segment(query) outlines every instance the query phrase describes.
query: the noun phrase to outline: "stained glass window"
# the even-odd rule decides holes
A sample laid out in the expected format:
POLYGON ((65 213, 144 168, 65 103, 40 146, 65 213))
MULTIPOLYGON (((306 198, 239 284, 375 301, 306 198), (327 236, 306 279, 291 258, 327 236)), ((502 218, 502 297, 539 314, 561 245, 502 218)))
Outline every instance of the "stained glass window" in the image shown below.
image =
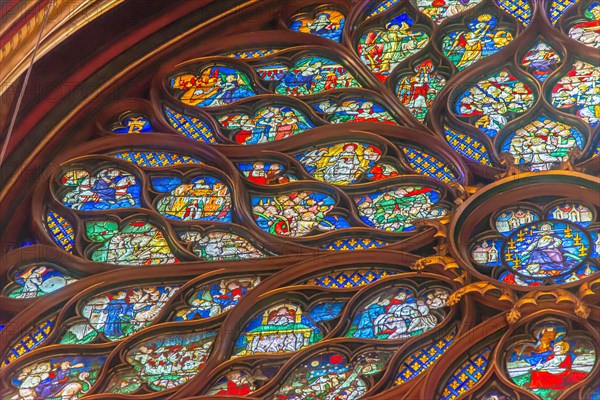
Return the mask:
POLYGON ((560 391, 568 388, 574 383, 584 380, 589 374, 596 361, 596 351, 589 339, 585 337, 573 337, 568 326, 557 321, 547 320, 531 326, 532 333, 528 341, 513 346, 506 357, 506 368, 511 380, 520 386, 542 398, 553 399, 560 395, 560 391), (560 375, 553 370, 552 364, 562 365, 564 369, 560 375), (552 353, 552 357, 547 356, 548 351, 552 353))
MULTIPOLYGON (((0 340, 0 392, 8 399, 145 398, 194 398, 198 396, 248 396, 259 399, 325 399, 398 398, 494 400, 530 397, 546 400, 598 398, 598 277, 600 266, 599 173, 600 65, 598 61, 600 4, 597 0, 388 0, 364 2, 241 2, 240 10, 223 10, 202 23, 194 12, 164 28, 180 35, 157 50, 157 36, 133 54, 128 68, 108 63, 118 76, 101 87, 116 102, 83 100, 71 113, 62 102, 54 120, 38 124, 49 132, 32 154, 35 179, 18 174, 0 192, 3 244, 0 266, 0 340)), ((212 3, 201 13, 226 7, 212 3)))
POLYGON ((343 13, 334 9, 323 8, 312 13, 314 15, 298 15, 290 21, 290 30, 316 35, 339 42, 342 34, 345 22, 345 17, 343 13))

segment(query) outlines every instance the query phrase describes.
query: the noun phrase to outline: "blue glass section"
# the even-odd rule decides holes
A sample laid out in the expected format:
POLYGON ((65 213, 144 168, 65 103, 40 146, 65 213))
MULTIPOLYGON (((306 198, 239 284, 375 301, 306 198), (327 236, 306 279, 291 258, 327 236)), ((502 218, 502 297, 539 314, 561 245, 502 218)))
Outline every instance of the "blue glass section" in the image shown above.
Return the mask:
POLYGON ((308 315, 314 322, 318 322, 331 320, 337 318, 341 312, 345 304, 345 303, 340 301, 336 302, 334 301, 332 302, 326 302, 320 303, 316 305, 309 310, 308 315))
POLYGON ((152 177, 151 180, 153 189, 158 192, 165 193, 169 192, 173 190, 183 182, 180 178, 171 176, 164 176, 162 177, 152 177))

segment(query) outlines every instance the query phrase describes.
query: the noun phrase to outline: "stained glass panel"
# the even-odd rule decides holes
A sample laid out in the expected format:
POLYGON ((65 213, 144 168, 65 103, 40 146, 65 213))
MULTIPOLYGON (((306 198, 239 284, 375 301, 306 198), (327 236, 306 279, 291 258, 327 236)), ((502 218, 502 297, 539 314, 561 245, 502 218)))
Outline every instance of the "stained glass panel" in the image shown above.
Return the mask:
POLYGON ((451 0, 447 1, 425 0, 411 0, 411 2, 417 6, 421 11, 432 19, 435 23, 439 24, 443 22, 444 20, 473 7, 481 2, 481 0, 451 0))
POLYGON ((164 107, 164 112, 170 125, 180 133, 185 136, 199 142, 216 143, 216 140, 210 127, 200 119, 182 114, 167 106, 164 107))
POLYGON ((347 142, 323 146, 316 149, 296 154, 295 157, 316 180, 341 185, 346 185, 354 183, 359 180, 363 173, 375 164, 381 156, 382 150, 376 146, 367 143, 347 142))
MULTIPOLYGON (((161 43, 156 24, 139 14, 150 43, 118 56, 118 74, 102 84, 103 98, 82 97, 75 110, 66 102, 35 116, 29 104, 21 110, 14 129, 30 143, 23 121, 39 121, 38 128, 55 126, 44 139, 36 135, 29 158, 4 180, 1 197, 4 252, 0 264, 2 396, 7 398, 69 400, 85 396, 187 398, 208 395, 292 399, 424 398, 514 399, 527 393, 548 400, 595 397, 597 361, 593 324, 600 260, 600 206, 597 199, 598 107, 598 0, 430 0, 347 2, 326 3, 247 2, 234 10, 214 1, 201 10, 212 18, 194 28, 197 4, 171 4, 165 33, 177 39, 161 43), (22 171, 36 171, 35 182, 22 171)), ((92 74, 93 79, 107 77, 117 64, 111 62, 92 74)), ((44 65, 56 64, 56 52, 50 52, 44 65)), ((26 153, 9 151, 11 163, 26 153)), ((99 56, 114 44, 98 47, 99 56)))
POLYGON ((263 57, 267 56, 272 55, 280 51, 280 49, 251 49, 253 50, 239 51, 227 54, 227 57, 233 58, 246 59, 250 59, 263 57))
POLYGON ((311 57, 309 58, 303 58, 295 62, 293 66, 284 76, 281 81, 275 88, 275 93, 283 95, 294 96, 303 96, 316 94, 336 89, 353 88, 362 87, 356 79, 345 67, 334 61, 323 57, 311 57))
POLYGON ((305 310, 301 305, 287 303, 274 306, 253 318, 245 327, 236 342, 233 356, 237 357, 246 355, 288 352, 294 352, 311 345, 321 340, 322 333, 315 323, 305 315, 305 310))
POLYGON ((319 276, 306 281, 304 284, 320 286, 328 288, 340 289, 347 288, 358 287, 370 284, 395 273, 394 271, 382 269, 351 269, 349 270, 335 271, 330 274, 319 276))
POLYGON ((121 152, 113 154, 115 158, 121 159, 143 167, 160 167, 181 165, 190 164, 202 164, 202 162, 196 158, 184 155, 171 153, 159 152, 135 151, 128 152, 121 152))
POLYGON ((553 0, 550 5, 550 19, 553 25, 556 24, 564 12, 569 8, 578 2, 580 0, 553 0))
POLYGON ((242 277, 237 279, 223 280, 202 287, 195 292, 188 300, 189 306, 178 311, 172 319, 176 321, 185 321, 195 319, 201 319, 214 317, 234 307, 246 294, 260 283, 260 278, 246 277, 242 277))
POLYGON ((227 374, 216 382, 209 390, 206 394, 210 395, 232 395, 245 396, 255 391, 259 386, 261 382, 267 381, 274 376, 277 371, 272 368, 268 369, 261 369, 254 373, 244 370, 235 370, 227 374))
POLYGON ((129 112, 119 117, 117 122, 113 123, 113 125, 109 128, 110 132, 118 134, 131 134, 152 132, 154 130, 150 122, 146 116, 140 113, 133 112, 129 112))
POLYGON ((54 316, 38 324, 28 331, 24 336, 19 339, 17 343, 13 344, 9 351, 0 368, 5 367, 16 360, 39 346, 43 342, 44 342, 54 329, 56 320, 56 316, 54 316))
POLYGON ((402 287, 387 290, 371 299, 369 303, 358 310, 346 335, 350 337, 386 340, 404 339, 423 334, 432 329, 440 323, 442 318, 432 311, 445 307, 445 302, 449 294, 445 289, 435 289, 417 296, 411 288, 402 287))
POLYGON ((293 192, 295 193, 286 194, 275 197, 262 197, 256 196, 251 199, 254 218, 257 225, 264 231, 274 235, 287 236, 304 236, 309 234, 316 229, 319 224, 324 221, 326 216, 333 207, 335 203, 334 199, 326 194, 315 192, 293 192))
POLYGON ((334 396, 343 393, 344 398, 361 398, 368 390, 368 380, 364 376, 380 371, 385 363, 386 359, 372 357, 351 365, 343 355, 336 353, 326 353, 310 360, 298 367, 275 394, 275 398, 282 399, 314 398, 322 392, 325 386, 334 396))
POLYGON ((54 292, 78 280, 52 265, 40 264, 35 264, 22 268, 17 272, 12 280, 15 283, 5 288, 6 297, 17 299, 25 299, 43 296, 54 292))
POLYGON ((596 220, 596 209, 574 199, 563 199, 550 202, 541 198, 534 198, 521 206, 505 207, 492 216, 490 226, 492 230, 485 231, 472 241, 470 251, 474 263, 487 268, 480 270, 487 275, 495 277, 503 282, 515 285, 536 287, 545 284, 562 284, 576 282, 596 273, 598 268, 593 262, 589 262, 590 257, 597 258, 596 247, 597 238, 592 227, 596 220))
POLYGON ((373 7, 367 17, 368 18, 374 17, 375 16, 381 13, 386 11, 396 4, 400 2, 400 0, 381 0, 373 7))
POLYGON ((568 33, 570 37, 582 43, 595 48, 600 48, 600 34, 598 31, 600 24, 600 3, 596 2, 592 2, 586 10, 584 15, 588 21, 578 23, 572 26, 568 33))
POLYGON ((72 399, 76 399, 85 395, 92 387, 98 378, 100 370, 106 358, 105 356, 82 356, 59 356, 31 363, 20 370, 18 375, 10 382, 18 391, 14 398, 62 399, 68 396, 72 399))
POLYGON ((139 222, 131 222, 121 228, 115 223, 110 221, 100 221, 86 223, 86 234, 89 239, 102 245, 93 247, 90 256, 92 261, 112 264, 135 265, 144 265, 174 263, 178 260, 173 254, 162 232, 149 223, 139 222))
POLYGON ((67 189, 64 193, 62 199, 63 204, 75 210, 88 211, 95 211, 120 208, 135 207, 140 207, 140 202, 139 197, 140 189, 139 184, 134 176, 127 172, 116 168, 107 168, 91 174, 84 170, 71 170, 63 176, 61 182, 67 189))
POLYGON ((336 124, 348 122, 377 122, 389 124, 396 124, 394 119, 387 110, 375 102, 358 98, 350 98, 343 101, 336 101, 328 100, 317 103, 313 107, 317 112, 322 113, 329 122, 336 124))
POLYGON ((569 159, 569 153, 574 149, 582 150, 585 145, 585 139, 577 129, 557 121, 554 121, 546 117, 541 117, 536 120, 510 134, 505 140, 502 146, 502 150, 513 155, 515 165, 533 171, 547 170, 562 164, 569 159))
POLYGON ((394 386, 398 386, 411 380, 423 373, 442 356, 453 341, 456 333, 452 331, 435 342, 416 351, 404 359, 403 360, 394 381, 394 386))
POLYGON ((470 66, 476 62, 495 53, 507 45, 513 40, 513 36, 511 32, 497 27, 498 22, 497 18, 489 14, 482 14, 467 23, 468 30, 453 32, 444 37, 442 48, 444 53, 455 66, 458 70, 462 70, 470 66))
POLYGON ((256 161, 257 162, 245 163, 238 163, 237 166, 245 177, 251 182, 261 185, 283 184, 298 180, 298 178, 290 173, 286 173, 286 167, 280 163, 256 161))
POLYGON ((445 138, 451 147, 460 154, 472 160, 485 165, 491 165, 488 152, 482 143, 473 137, 455 131, 447 127, 445 128, 445 138))
POLYGON ((407 158, 409 164, 417 173, 434 178, 439 180, 448 182, 457 180, 457 177, 454 172, 450 170, 446 164, 437 158, 421 150, 405 146, 401 148, 407 158))
POLYGON ((137 386, 141 383, 146 383, 153 391, 160 391, 181 385, 196 375, 203 366, 212 348, 215 332, 208 332, 171 335, 149 340, 137 345, 127 353, 126 359, 128 364, 132 367, 132 371, 124 381, 108 389, 113 393, 126 393, 131 390, 130 386, 137 386))
POLYGON ((413 28, 414 23, 414 19, 406 14, 401 14, 387 21, 383 28, 366 32, 360 39, 357 48, 357 52, 361 60, 380 80, 385 81, 390 72, 403 60, 416 53, 426 45, 429 40, 429 35, 423 31, 413 28))
POLYGON ((340 11, 329 9, 325 9, 318 12, 313 18, 305 16, 299 16, 292 21, 290 25, 290 29, 300 32, 313 34, 332 40, 339 42, 340 41, 345 22, 345 16, 340 11))
POLYGON ((280 81, 290 69, 284 64, 268 64, 270 65, 265 65, 257 67, 255 69, 260 78, 266 81, 280 81))
POLYGON ((188 231, 180 235, 181 239, 185 242, 190 244, 193 252, 203 260, 230 260, 259 258, 266 255, 246 239, 236 234, 225 232, 215 231, 204 234, 193 231, 188 231))
POLYGON ((295 135, 316 126, 311 122, 299 111, 287 106, 268 106, 258 110, 252 115, 244 113, 224 115, 218 118, 219 122, 223 128, 232 131, 232 139, 239 144, 254 144, 279 140, 295 135))
POLYGON ((72 252, 74 241, 74 231, 72 225, 63 217, 55 212, 51 211, 47 213, 46 222, 47 227, 56 243, 67 252, 72 252))
POLYGON ((116 341, 131 335, 149 325, 158 315, 167 302, 178 290, 179 286, 148 286, 126 290, 121 290, 103 294, 92 298, 80 304, 81 314, 87 321, 83 323, 79 323, 70 327, 62 338, 60 343, 67 344, 84 344, 94 341, 100 341, 98 335, 109 341, 116 341))
POLYGON ((528 110, 534 104, 534 96, 530 88, 524 83, 520 81, 508 71, 501 71, 484 80, 478 82, 462 94, 456 103, 456 112, 458 116, 469 119, 478 128, 492 138, 505 126, 512 115, 522 113, 528 110))
POLYGON ((325 250, 336 251, 349 251, 367 249, 383 247, 390 244, 384 241, 375 239, 367 238, 353 237, 349 239, 343 239, 335 240, 330 242, 326 242, 322 245, 320 247, 325 250))
POLYGON ((514 346, 507 356, 506 363, 507 372, 512 380, 518 385, 545 400, 557 399, 564 390, 585 379, 596 363, 596 353, 593 345, 589 340, 571 337, 566 327, 560 323, 552 321, 536 325, 533 332, 537 341, 530 341, 514 346))
POLYGON ((439 192, 428 187, 412 186, 403 186, 362 196, 355 197, 355 201, 358 207, 359 214, 365 223, 375 228, 387 231, 394 231, 399 232, 410 231, 415 229, 412 223, 415 219, 430 218, 434 218, 445 215, 447 211, 442 207, 436 206, 440 198, 439 192))
POLYGON ((405 76, 398 84, 396 91, 400 102, 405 105, 414 116, 423 122, 429 111, 429 108, 433 102, 437 94, 444 86, 446 82, 445 77, 437 72, 431 60, 426 60, 414 67, 415 74, 405 76))
POLYGON ((181 184, 164 196, 160 198, 156 205, 157 211, 168 218, 179 220, 215 220, 230 221, 231 205, 231 200, 229 188, 217 178, 206 176, 193 178, 189 184, 181 184))
POLYGON ((600 107, 598 107, 598 98, 600 95, 600 89, 598 83, 600 72, 600 66, 596 66, 582 61, 576 61, 566 75, 559 80, 552 90, 552 103, 555 107, 562 108, 577 107, 577 113, 575 114, 591 125, 594 126, 600 122, 600 107))
POLYGON ((540 41, 530 50, 525 54, 522 60, 522 64, 526 69, 532 73, 535 78, 542 82, 556 69, 561 61, 561 57, 552 47, 545 43, 540 41))
POLYGON ((530 4, 528 0, 496 0, 497 4, 510 15, 518 19, 522 23, 527 26, 531 23, 532 10, 530 4))
POLYGON ((203 68, 198 75, 188 73, 175 76, 169 82, 169 86, 177 91, 178 99, 183 103, 192 106, 203 107, 215 107, 230 104, 249 97, 255 96, 256 94, 246 74, 234 68, 223 66, 216 66, 203 68))

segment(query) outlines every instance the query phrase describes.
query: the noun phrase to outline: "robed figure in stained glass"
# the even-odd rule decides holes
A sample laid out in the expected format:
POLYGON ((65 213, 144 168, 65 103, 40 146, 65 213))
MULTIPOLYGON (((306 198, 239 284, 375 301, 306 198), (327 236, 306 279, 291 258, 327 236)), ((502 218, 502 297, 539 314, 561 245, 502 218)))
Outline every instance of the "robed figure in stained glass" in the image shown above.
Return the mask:
POLYGON ((522 261, 527 263, 526 271, 538 273, 540 269, 564 270, 566 264, 571 265, 582 260, 578 256, 565 251, 562 246, 563 241, 557 234, 553 233, 553 223, 547 222, 540 225, 535 237, 528 247, 522 252, 522 261))
POLYGON ((574 356, 569 351, 569 344, 566 342, 558 342, 553 346, 552 353, 544 360, 535 365, 531 373, 531 379, 529 387, 535 391, 540 389, 563 390, 584 379, 587 374, 581 371, 573 371, 572 368, 574 356))
POLYGON ((121 290, 115 297, 110 300, 102 312, 104 314, 106 314, 106 320, 104 326, 104 334, 108 337, 121 337, 125 336, 121 325, 133 317, 133 312, 132 305, 126 301, 127 293, 121 290))

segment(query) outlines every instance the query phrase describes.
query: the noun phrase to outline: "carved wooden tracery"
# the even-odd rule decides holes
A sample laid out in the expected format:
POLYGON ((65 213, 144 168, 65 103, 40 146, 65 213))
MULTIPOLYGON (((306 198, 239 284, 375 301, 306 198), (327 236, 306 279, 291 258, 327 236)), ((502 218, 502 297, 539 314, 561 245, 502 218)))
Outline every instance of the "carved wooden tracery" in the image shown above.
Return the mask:
MULTIPOLYGON (((599 336, 598 277, 600 242, 598 161, 600 77, 597 31, 600 4, 593 1, 448 1, 450 8, 431 1, 311 2, 276 4, 257 20, 252 32, 220 36, 218 29, 239 21, 230 15, 189 35, 171 51, 155 52, 151 61, 108 83, 100 108, 84 103, 52 136, 65 141, 43 159, 44 173, 32 187, 8 186, 1 206, 16 213, 7 226, 6 240, 30 242, 9 250, 0 263, 3 319, 1 385, 5 398, 203 398, 260 398, 585 399, 597 396, 599 336), (316 19, 344 14, 344 25, 332 39, 289 29, 300 18, 316 19), (251 180, 243 164, 279 164, 285 171, 251 180), (256 114, 269 107, 282 111, 275 134, 260 124, 256 114), (539 41, 548 45, 543 66, 522 63, 539 41), (344 103, 350 111, 340 117, 360 120, 341 123, 322 108, 344 103), (409 78, 426 70, 429 86, 420 103, 410 99, 425 90, 409 78), (118 87, 127 80, 140 82, 124 93, 118 87), (473 53, 456 54, 459 46, 472 46, 473 53), (225 250, 220 236, 237 242, 225 250), (210 68, 234 69, 225 77, 210 68), (353 106, 346 102, 357 99, 373 104, 353 106), (324 151, 330 165, 318 167, 324 151), (213 295, 230 301, 216 304, 213 295)), ((247 11, 260 13, 261 4, 248 4, 247 11)))

